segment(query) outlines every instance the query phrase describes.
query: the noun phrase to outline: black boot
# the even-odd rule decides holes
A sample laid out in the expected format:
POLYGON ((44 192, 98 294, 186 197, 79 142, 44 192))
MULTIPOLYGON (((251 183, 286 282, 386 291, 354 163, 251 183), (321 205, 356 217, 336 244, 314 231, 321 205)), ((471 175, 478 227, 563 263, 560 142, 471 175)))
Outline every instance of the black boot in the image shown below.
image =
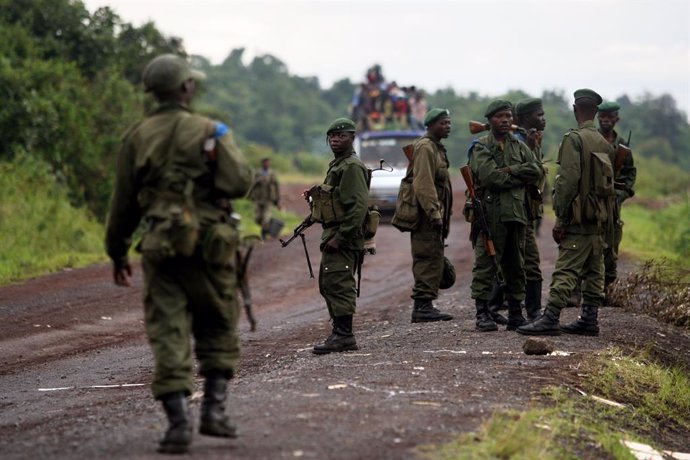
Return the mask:
POLYGON ((229 423, 229 419, 225 412, 225 404, 227 397, 227 384, 229 379, 223 374, 214 373, 206 375, 204 385, 204 392, 201 409, 201 421, 199 431, 201 434, 218 437, 228 437, 233 438, 237 437, 236 427, 229 423))
POLYGON ((333 318, 333 327, 331 335, 322 343, 314 346, 313 351, 314 354, 326 354, 334 352, 338 352, 358 350, 356 340, 352 331, 352 325, 353 315, 345 315, 333 318))
POLYGON ((488 310, 491 317, 494 322, 498 324, 504 325, 508 324, 508 319, 498 311, 504 308, 504 294, 502 289, 498 283, 494 283, 490 299, 488 303, 488 310))
POLYGON ((508 303, 509 313, 507 326, 507 330, 510 331, 515 330, 519 327, 523 325, 526 321, 522 314, 522 309, 521 304, 519 300, 509 300, 508 303))
POLYGON ((598 307, 589 305, 583 305, 582 308, 581 314, 578 319, 568 324, 560 326, 561 331, 569 334, 573 334, 591 336, 596 336, 599 334, 598 319, 597 321, 598 313, 598 307))
POLYGON ((158 453, 177 454, 187 453, 192 439, 192 426, 189 415, 189 408, 186 396, 183 392, 175 392, 164 395, 160 398, 167 416, 169 424, 168 428, 163 438, 159 443, 158 453))
POLYGON ((453 315, 446 314, 434 307, 431 300, 418 299, 414 299, 414 304, 411 316, 411 323, 426 322, 447 321, 453 319, 453 315))
POLYGON ((525 308, 528 321, 533 321, 539 318, 541 311, 542 281, 536 282, 527 282, 525 291, 526 295, 525 302, 525 308))
POLYGON ((477 299, 476 302, 476 329, 482 332, 493 331, 497 331, 498 327, 495 321, 492 319, 490 314, 489 314, 487 302, 483 300, 477 299))
POLYGON ((538 319, 517 328, 517 332, 524 335, 548 335, 553 336, 562 334, 559 325, 559 319, 560 313, 556 313, 549 309, 547 305, 542 314, 538 319))

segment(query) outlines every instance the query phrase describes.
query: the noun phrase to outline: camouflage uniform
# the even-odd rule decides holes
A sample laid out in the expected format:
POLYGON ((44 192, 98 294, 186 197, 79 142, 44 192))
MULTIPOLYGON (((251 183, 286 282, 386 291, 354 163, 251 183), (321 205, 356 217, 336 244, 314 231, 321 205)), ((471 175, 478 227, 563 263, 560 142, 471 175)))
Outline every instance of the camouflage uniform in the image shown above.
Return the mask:
MULTIPOLYGON (((519 312, 519 303, 525 298, 524 248, 526 227, 530 222, 526 207, 526 184, 536 184, 543 176, 543 170, 530 149, 511 134, 506 135, 504 145, 500 145, 492 133, 474 141, 469 153, 469 164, 475 178, 476 190, 484 205, 486 218, 492 234, 498 264, 505 280, 504 295, 510 305, 517 306, 519 312), (506 167, 510 167, 509 173, 500 170, 506 167)), ((477 236, 477 224, 473 224, 473 238, 475 242, 475 259, 471 289, 471 295, 481 307, 490 299, 495 278, 492 266, 483 238, 477 236)))

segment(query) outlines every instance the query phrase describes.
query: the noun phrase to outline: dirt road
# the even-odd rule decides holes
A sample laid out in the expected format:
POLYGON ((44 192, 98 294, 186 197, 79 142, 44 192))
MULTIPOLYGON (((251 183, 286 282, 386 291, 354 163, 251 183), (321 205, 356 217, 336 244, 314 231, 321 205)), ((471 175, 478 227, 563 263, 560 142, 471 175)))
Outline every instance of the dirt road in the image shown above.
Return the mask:
MULTIPOLYGON (((563 336, 554 339, 558 350, 569 352, 569 356, 527 356, 522 353, 523 337, 511 332, 477 333, 474 329, 474 306, 468 294, 472 256, 467 236, 468 227, 457 214, 447 250, 459 273, 456 285, 442 294, 437 304, 456 318, 452 321, 434 324, 409 324, 411 283, 409 237, 385 225, 377 236, 378 254, 366 258, 355 329, 360 351, 315 357, 310 351, 313 344, 326 336, 330 327, 315 279, 310 281, 299 242, 284 249, 274 240, 255 249, 251 271, 258 330, 250 333, 246 319, 241 322, 243 357, 238 377, 231 382, 230 411, 239 426, 240 438, 230 441, 196 435, 190 456, 196 458, 247 458, 384 459, 415 458, 415 445, 447 441, 456 433, 474 430, 495 409, 527 407, 542 387, 573 378, 571 368, 586 354, 613 345, 628 349, 650 344, 661 353, 670 353, 690 364, 690 337, 673 328, 610 307, 601 311, 601 336, 594 338, 563 336)), ((0 289, 0 451, 3 459, 160 458, 154 451, 166 420, 147 388, 151 378, 152 360, 143 329, 141 299, 141 270, 136 267, 133 289, 114 287, 109 266, 104 265, 63 272, 0 289)), ((557 251, 546 228, 539 240, 545 274, 544 297, 557 251)), ((308 230, 312 262, 318 267, 318 228, 308 230)), ((284 203, 302 213, 295 189, 287 188, 284 203)), ((199 393, 195 393, 191 407, 196 419, 199 409, 199 393)), ((578 312, 568 308, 562 316, 566 322, 576 317, 578 312)))

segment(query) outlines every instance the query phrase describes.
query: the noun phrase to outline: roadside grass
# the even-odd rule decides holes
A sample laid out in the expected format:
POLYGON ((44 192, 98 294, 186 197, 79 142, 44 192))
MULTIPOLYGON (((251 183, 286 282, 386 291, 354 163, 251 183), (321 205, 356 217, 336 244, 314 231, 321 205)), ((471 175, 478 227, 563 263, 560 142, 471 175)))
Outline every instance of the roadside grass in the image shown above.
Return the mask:
POLYGON ((608 349, 580 363, 578 370, 582 390, 566 385, 546 387, 531 409, 523 412, 514 410, 495 412, 476 432, 459 435, 457 439, 446 444, 421 446, 417 449, 421 457, 432 460, 469 459, 554 459, 607 458, 619 460, 635 458, 620 441, 625 440, 647 443, 662 451, 668 447, 657 443, 682 443, 679 433, 690 431, 690 377, 679 368, 667 368, 654 363, 643 355, 634 356, 626 355, 618 349, 608 349), (591 396, 607 399, 609 404, 596 399, 591 396), (611 405, 619 402, 622 406, 611 405))

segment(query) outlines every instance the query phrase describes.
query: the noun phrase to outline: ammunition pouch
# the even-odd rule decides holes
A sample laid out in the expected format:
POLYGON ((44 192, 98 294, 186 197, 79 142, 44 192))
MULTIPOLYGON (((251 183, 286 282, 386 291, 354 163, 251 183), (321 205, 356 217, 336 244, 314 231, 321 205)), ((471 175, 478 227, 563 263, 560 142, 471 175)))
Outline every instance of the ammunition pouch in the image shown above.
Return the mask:
POLYGON ((232 266, 236 260, 236 254, 239 247, 240 241, 239 233, 236 227, 230 223, 223 222, 219 222, 210 226, 205 233, 204 240, 202 246, 202 254, 204 259, 208 264, 218 266, 232 266))
POLYGON ((406 232, 415 230, 419 227, 420 217, 419 206, 413 189, 412 178, 405 177, 401 181, 397 199, 395 212, 391 222, 393 226, 402 232, 406 232))
POLYGON ((381 215, 379 208, 375 205, 373 205, 368 207, 367 213, 365 219, 363 227, 363 232, 365 240, 369 240, 374 238, 377 232, 380 221, 381 215))
POLYGON ((344 209, 337 196, 337 189, 333 186, 324 184, 310 188, 309 195, 311 199, 312 211, 312 219, 316 222, 321 224, 334 226, 333 224, 337 225, 342 219, 345 213, 344 209))

